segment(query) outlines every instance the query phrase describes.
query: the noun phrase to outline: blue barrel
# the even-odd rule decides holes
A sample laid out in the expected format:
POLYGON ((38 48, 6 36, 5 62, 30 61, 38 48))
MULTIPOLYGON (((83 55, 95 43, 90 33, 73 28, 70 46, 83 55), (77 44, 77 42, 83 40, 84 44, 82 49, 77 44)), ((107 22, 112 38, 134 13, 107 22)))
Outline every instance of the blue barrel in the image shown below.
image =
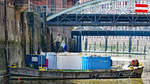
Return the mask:
POLYGON ((39 61, 38 62, 39 65, 43 64, 42 65, 44 66, 46 62, 46 56, 44 55, 39 55, 38 58, 39 61))
POLYGON ((82 59, 82 69, 86 70, 86 69, 90 70, 101 69, 111 69, 111 57, 110 56, 106 57, 96 56, 83 56, 82 59))

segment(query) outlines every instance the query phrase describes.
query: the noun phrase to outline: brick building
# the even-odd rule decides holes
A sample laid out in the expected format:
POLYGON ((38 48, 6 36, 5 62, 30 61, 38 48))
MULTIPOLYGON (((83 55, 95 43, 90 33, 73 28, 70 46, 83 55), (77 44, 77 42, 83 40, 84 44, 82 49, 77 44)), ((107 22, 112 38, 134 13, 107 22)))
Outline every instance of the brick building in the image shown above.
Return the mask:
POLYGON ((35 4, 38 5, 47 5, 50 10, 48 11, 58 12, 66 8, 68 8, 74 5, 75 5, 76 2, 80 0, 29 0, 31 1, 31 5, 35 4))

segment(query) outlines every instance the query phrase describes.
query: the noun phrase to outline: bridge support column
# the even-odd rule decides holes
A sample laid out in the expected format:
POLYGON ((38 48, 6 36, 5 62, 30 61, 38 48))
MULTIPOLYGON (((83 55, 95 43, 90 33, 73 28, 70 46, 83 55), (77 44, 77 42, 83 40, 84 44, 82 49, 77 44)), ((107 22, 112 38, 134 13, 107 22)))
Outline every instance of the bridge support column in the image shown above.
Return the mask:
POLYGON ((129 48, 128 52, 130 53, 132 49, 132 37, 129 37, 129 48))
POLYGON ((72 37, 71 40, 71 52, 75 52, 76 39, 72 37))
POLYGON ((77 49, 78 45, 77 47, 78 43, 78 39, 77 36, 72 36, 72 37, 71 50, 73 52, 77 52, 77 49))
MULTIPOLYGON (((35 46, 34 44, 35 40, 34 42, 34 37, 35 33, 34 35, 35 31, 35 27, 34 24, 35 26, 34 21, 34 14, 30 12, 26 14, 28 15, 27 16, 29 20, 29 25, 28 23, 29 27, 29 33, 30 31, 29 36, 30 36, 29 39, 30 39, 29 44, 30 45, 29 49, 29 53, 32 54, 35 52, 35 48, 34 50, 35 46)), ((43 50, 44 50, 44 49, 43 48, 43 50)))
POLYGON ((84 50, 87 51, 88 47, 88 38, 86 38, 85 41, 85 46, 84 50))
POLYGON ((78 37, 77 35, 76 40, 75 51, 76 52, 78 52, 78 46, 79 44, 78 37))
POLYGON ((77 52, 81 52, 82 51, 81 47, 82 49, 81 42, 81 36, 77 36, 77 52))
POLYGON ((108 43, 108 37, 106 35, 105 40, 105 53, 107 51, 108 43))

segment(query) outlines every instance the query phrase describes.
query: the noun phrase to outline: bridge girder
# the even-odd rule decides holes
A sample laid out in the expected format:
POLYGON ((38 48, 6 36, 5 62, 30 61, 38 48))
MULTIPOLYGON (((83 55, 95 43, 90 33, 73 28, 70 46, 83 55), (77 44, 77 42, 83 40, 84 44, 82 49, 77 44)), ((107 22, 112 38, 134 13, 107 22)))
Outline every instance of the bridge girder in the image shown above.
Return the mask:
POLYGON ((137 14, 63 14, 61 15, 56 17, 48 21, 47 24, 50 26, 150 26, 150 15, 140 14, 141 15, 137 14))
POLYGON ((72 31, 72 37, 75 36, 150 36, 150 31, 72 31))

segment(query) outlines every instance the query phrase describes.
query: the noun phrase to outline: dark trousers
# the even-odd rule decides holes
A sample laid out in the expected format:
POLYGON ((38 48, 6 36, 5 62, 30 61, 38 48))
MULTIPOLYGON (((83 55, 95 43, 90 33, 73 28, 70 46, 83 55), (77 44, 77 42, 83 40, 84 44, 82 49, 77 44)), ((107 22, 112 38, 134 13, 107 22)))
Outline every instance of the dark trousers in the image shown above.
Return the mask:
POLYGON ((58 52, 60 47, 60 42, 56 42, 56 52, 58 52))

